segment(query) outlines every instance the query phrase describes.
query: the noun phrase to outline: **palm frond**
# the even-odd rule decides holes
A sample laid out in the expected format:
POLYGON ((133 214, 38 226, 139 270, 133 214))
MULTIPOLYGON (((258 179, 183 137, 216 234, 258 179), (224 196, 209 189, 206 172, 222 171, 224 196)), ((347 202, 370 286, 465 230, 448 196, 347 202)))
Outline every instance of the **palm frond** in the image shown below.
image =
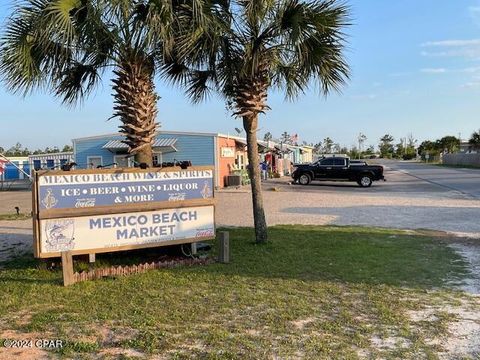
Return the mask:
POLYGON ((186 87, 186 93, 189 99, 194 103, 199 103, 207 99, 211 95, 213 88, 209 85, 215 83, 214 72, 208 70, 202 71, 191 71, 189 74, 188 81, 186 87))
POLYGON ((95 89, 101 78, 98 72, 98 67, 86 64, 78 63, 74 63, 68 68, 64 70, 57 81, 57 84, 55 90, 55 95, 61 98, 64 104, 71 105, 83 100, 95 89))

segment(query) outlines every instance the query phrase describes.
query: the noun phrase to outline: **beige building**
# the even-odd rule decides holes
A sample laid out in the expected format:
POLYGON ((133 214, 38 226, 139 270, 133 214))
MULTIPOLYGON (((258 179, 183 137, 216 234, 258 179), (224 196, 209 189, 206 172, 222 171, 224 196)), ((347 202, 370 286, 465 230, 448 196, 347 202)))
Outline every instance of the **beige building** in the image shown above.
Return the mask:
POLYGON ((313 153, 314 147, 310 146, 301 146, 301 150, 300 148, 302 161, 304 163, 309 163, 313 162, 313 153))

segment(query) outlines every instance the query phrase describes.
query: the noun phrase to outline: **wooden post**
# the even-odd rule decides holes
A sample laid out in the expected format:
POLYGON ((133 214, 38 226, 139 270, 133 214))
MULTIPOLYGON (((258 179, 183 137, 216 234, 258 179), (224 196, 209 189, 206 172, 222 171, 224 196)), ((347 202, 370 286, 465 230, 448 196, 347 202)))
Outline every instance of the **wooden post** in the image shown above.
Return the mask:
POLYGON ((94 264, 96 260, 96 256, 95 253, 90 253, 88 254, 89 264, 89 270, 93 270, 94 268, 94 264))
POLYGON ((197 243, 191 243, 191 254, 193 255, 197 255, 197 243))
POLYGON ((230 262, 230 258, 229 237, 229 232, 220 232, 219 235, 219 262, 224 263, 228 263, 230 262))
POLYGON ((64 286, 68 286, 74 284, 73 260, 72 255, 70 251, 66 251, 61 253, 62 260, 62 264, 63 280, 64 286))

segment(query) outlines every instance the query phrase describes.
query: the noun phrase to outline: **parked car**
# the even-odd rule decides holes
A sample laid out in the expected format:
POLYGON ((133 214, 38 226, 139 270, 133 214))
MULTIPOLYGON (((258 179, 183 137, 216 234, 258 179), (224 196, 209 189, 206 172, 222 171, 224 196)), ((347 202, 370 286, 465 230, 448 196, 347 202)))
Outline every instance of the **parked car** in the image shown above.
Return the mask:
POLYGON ((374 181, 382 180, 386 181, 384 174, 384 168, 380 165, 368 165, 365 161, 351 160, 347 157, 343 156, 330 156, 318 159, 316 162, 309 164, 296 165, 292 174, 295 183, 303 185, 307 185, 314 181, 354 181, 363 187, 370 187, 374 181))

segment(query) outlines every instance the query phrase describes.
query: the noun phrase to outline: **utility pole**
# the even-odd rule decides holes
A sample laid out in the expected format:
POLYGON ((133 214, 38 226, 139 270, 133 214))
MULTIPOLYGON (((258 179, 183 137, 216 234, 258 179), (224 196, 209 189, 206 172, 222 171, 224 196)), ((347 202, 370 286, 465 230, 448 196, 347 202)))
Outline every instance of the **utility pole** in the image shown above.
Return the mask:
POLYGON ((362 158, 361 157, 363 144, 367 138, 364 134, 360 132, 358 138, 359 152, 358 159, 362 158))

